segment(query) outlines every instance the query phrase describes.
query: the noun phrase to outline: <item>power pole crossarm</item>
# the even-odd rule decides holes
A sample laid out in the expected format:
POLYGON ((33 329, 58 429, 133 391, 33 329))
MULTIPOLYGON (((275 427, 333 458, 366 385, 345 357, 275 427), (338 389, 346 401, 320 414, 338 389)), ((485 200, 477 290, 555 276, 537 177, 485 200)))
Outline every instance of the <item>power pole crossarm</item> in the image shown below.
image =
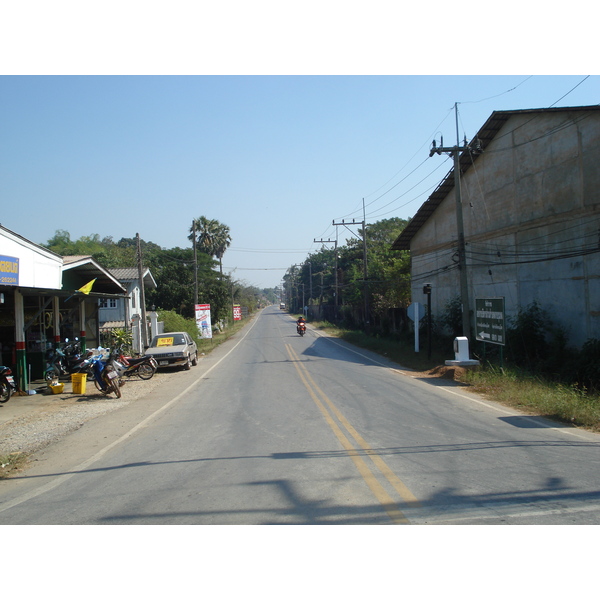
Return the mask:
POLYGON ((366 223, 364 202, 363 198, 363 221, 357 221, 353 218, 352 222, 346 222, 343 218, 342 221, 337 223, 333 221, 333 226, 343 226, 347 229, 354 235, 357 235, 349 229, 348 225, 357 225, 362 226, 363 258, 363 272, 364 282, 363 286, 364 304, 364 318, 365 326, 368 328, 370 324, 369 313, 368 290, 368 270, 367 253, 366 230, 366 223))

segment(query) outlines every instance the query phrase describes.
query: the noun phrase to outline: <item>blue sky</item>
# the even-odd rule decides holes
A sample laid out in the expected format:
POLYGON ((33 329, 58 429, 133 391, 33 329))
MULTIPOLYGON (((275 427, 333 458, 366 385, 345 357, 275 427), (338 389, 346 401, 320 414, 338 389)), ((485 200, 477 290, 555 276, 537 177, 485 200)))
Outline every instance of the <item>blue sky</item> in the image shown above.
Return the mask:
MULTIPOLYGON (((59 229, 67 230, 73 239, 92 234, 118 239, 137 235, 166 248, 186 246, 191 219, 203 215, 229 225, 233 243, 224 258, 224 268, 236 278, 264 288, 278 285, 287 268, 318 248, 313 239, 335 239, 334 219, 362 219, 362 198, 367 206, 367 222, 393 217, 411 217, 452 166, 447 156, 428 157, 431 140, 443 134, 445 143, 456 143, 454 103, 458 103, 460 138, 471 139, 494 110, 597 104, 600 100, 600 77, 585 74, 529 76, 526 72, 549 73, 559 65, 513 59, 511 75, 438 75, 449 69, 449 49, 434 51, 432 62, 394 71, 379 54, 369 55, 366 46, 381 44, 377 32, 354 48, 349 31, 343 31, 342 42, 302 63, 290 49, 303 33, 293 31, 287 47, 281 30, 267 60, 261 62, 266 45, 245 45, 239 25, 235 28, 242 40, 234 60, 229 53, 219 61, 194 66, 166 54, 164 63, 147 60, 127 62, 137 49, 130 44, 130 55, 106 54, 104 63, 84 45, 93 61, 75 62, 80 53, 72 46, 69 53, 60 29, 51 31, 56 42, 0 71, 0 192, 4 226, 37 243, 46 242, 59 229), (344 51, 354 58, 362 51, 366 62, 338 59, 344 51), (281 64, 274 59, 283 55, 289 59, 281 64), (242 61, 247 48, 252 60, 242 61)), ((416 58, 431 42, 420 37, 411 50, 416 58)), ((327 37, 321 24, 313 45, 322 48, 327 37)), ((356 13, 343 22, 356 26, 363 15, 356 13)), ((482 73, 507 72, 488 63, 482 73)), ((14 34, 11 57, 22 39, 14 34)), ((378 13, 380 29, 389 27, 378 13)), ((350 235, 340 230, 340 244, 350 235)))

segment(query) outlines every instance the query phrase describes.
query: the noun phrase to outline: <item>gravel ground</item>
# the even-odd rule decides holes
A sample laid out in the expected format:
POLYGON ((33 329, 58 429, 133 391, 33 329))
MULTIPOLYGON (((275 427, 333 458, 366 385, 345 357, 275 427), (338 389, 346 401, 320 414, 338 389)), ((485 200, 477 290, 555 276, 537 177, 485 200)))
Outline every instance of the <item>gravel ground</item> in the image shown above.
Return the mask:
MULTIPOLYGON (((105 396, 96 390, 93 382, 87 382, 85 395, 76 395, 71 392, 71 384, 66 382, 64 394, 40 397, 40 406, 35 406, 12 419, 0 423, 0 456, 16 452, 31 454, 45 447, 71 432, 80 428, 85 422, 143 398, 146 394, 169 381, 169 379, 178 375, 177 371, 158 371, 151 380, 143 381, 138 378, 129 379, 121 389, 123 395, 119 400, 113 394, 105 396)), ((8 407, 9 403, 18 403, 20 398, 14 397, 2 407, 8 407)))

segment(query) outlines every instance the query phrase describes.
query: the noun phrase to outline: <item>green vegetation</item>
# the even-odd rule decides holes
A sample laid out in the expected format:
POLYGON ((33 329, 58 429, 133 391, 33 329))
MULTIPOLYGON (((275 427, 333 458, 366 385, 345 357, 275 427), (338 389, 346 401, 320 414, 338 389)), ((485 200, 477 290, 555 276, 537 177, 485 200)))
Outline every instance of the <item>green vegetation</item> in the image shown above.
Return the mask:
POLYGON ((7 455, 0 455, 0 480, 7 478, 17 472, 27 464, 27 454, 19 452, 15 452, 7 455))
POLYGON ((334 322, 345 327, 356 329, 364 323, 366 297, 372 328, 384 333, 397 330, 399 326, 398 317, 403 307, 407 307, 410 302, 410 253, 392 251, 391 246, 408 222, 397 217, 382 220, 365 226, 368 243, 368 278, 366 284, 364 276, 364 252, 362 239, 363 229, 354 227, 356 234, 342 245, 326 248, 309 255, 303 264, 290 267, 284 277, 284 295, 291 311, 300 312, 302 306, 310 306, 310 313, 319 319, 334 322))
POLYGON ((158 313, 159 320, 164 322, 164 332, 179 331, 186 331, 196 343, 198 347, 199 352, 208 353, 235 334, 247 324, 247 320, 239 321, 228 327, 221 330, 217 327, 213 327, 213 339, 202 338, 198 330, 195 319, 190 319, 182 316, 173 311, 160 310, 158 313))
POLYGON ((177 331, 182 331, 187 332, 194 341, 198 344, 200 340, 198 329, 194 319, 186 318, 174 311, 158 310, 158 320, 163 322, 165 333, 177 331))
MULTIPOLYGON (((198 286, 198 301, 203 304, 210 304, 213 325, 220 322, 232 324, 232 304, 238 304, 247 308, 249 315, 259 307, 277 301, 279 296, 275 288, 261 290, 222 272, 222 257, 232 241, 228 227, 216 220, 210 220, 203 216, 193 220, 196 225, 196 264, 194 254, 192 227, 189 237, 190 247, 165 249, 154 243, 139 240, 143 265, 149 268, 157 284, 157 289, 146 290, 147 308, 153 305, 160 310, 170 311, 190 319, 194 317, 196 269, 198 286)), ((105 269, 136 267, 137 263, 137 238, 123 238, 116 242, 110 237, 101 238, 96 233, 73 241, 67 231, 59 230, 44 246, 63 256, 76 255, 90 255, 105 269)))
POLYGON ((569 385, 535 376, 514 368, 502 369, 488 365, 482 369, 474 371, 466 371, 459 380, 472 386, 472 390, 500 403, 513 407, 528 413, 547 417, 558 421, 565 422, 595 430, 600 432, 600 394, 592 392, 575 384, 569 385))

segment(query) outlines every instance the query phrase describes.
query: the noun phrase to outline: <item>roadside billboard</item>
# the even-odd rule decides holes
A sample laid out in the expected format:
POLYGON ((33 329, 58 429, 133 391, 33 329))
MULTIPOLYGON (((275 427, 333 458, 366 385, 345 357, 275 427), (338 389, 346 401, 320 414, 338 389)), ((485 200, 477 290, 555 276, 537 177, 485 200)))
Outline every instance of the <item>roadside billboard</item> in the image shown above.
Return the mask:
POLYGON ((210 304, 196 304, 195 307, 195 314, 196 322, 197 326, 202 338, 212 338, 211 316, 210 313, 210 304))
POLYGON ((234 321, 241 320, 242 318, 242 310, 241 305, 237 304, 233 304, 233 317, 234 321))

